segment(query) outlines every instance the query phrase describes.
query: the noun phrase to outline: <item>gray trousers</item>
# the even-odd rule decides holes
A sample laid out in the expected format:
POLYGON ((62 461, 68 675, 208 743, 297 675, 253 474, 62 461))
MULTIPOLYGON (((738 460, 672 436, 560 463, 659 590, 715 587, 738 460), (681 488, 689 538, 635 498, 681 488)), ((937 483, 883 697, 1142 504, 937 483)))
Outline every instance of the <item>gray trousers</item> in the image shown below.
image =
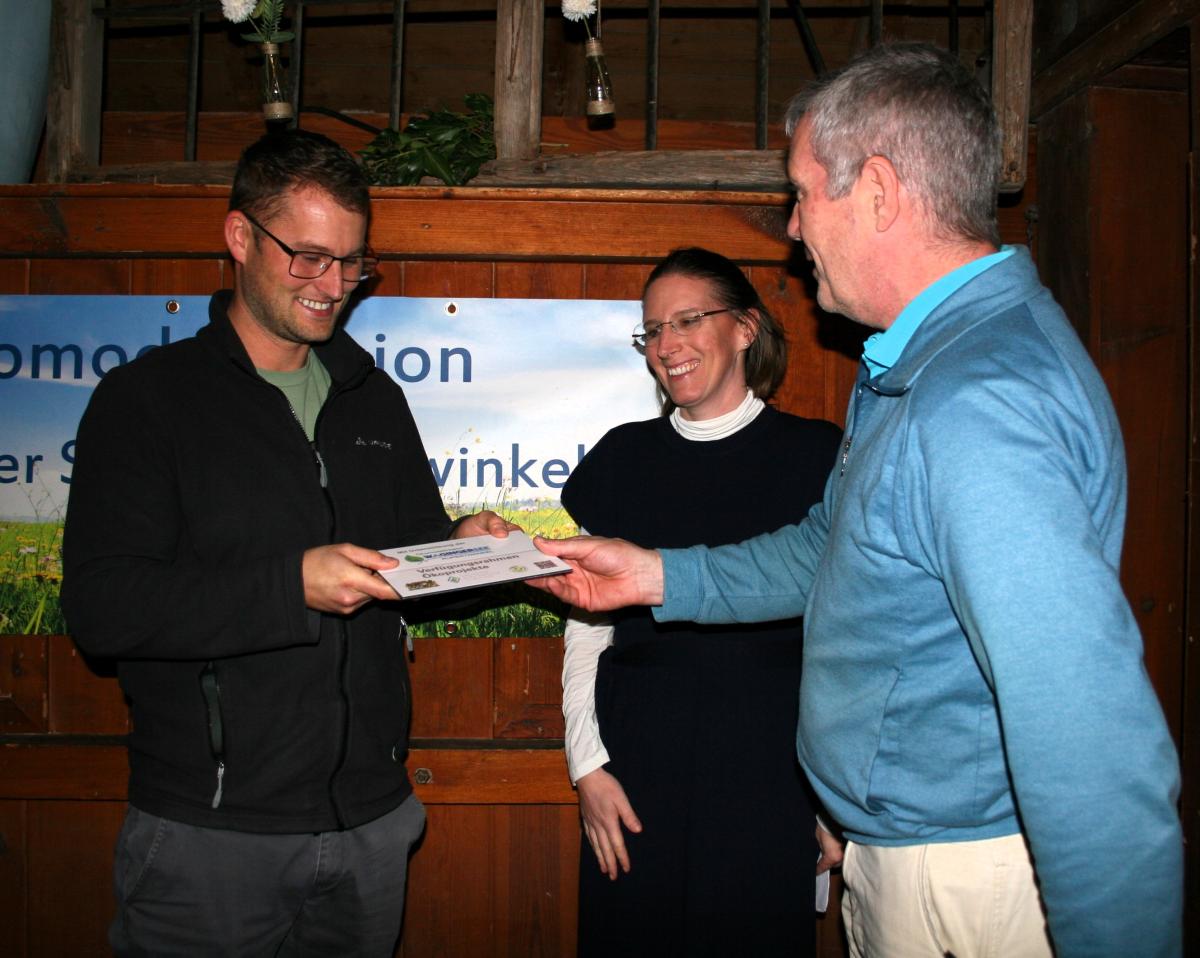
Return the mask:
POLYGON ((184 956, 337 956, 392 957, 401 928, 409 852, 424 830, 425 810, 414 794, 393 811, 365 825, 339 832, 278 835, 248 833, 197 827, 150 815, 130 806, 118 840, 113 872, 117 911, 108 936, 117 958, 184 956))

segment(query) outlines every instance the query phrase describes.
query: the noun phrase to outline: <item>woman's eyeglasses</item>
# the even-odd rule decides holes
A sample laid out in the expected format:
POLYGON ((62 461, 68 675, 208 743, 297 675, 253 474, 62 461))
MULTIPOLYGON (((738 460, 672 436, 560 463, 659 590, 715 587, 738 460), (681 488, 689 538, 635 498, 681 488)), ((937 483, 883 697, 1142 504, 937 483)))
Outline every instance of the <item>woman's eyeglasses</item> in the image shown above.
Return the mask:
POLYGON ((713 315, 733 311, 730 307, 702 311, 687 310, 674 314, 665 321, 653 321, 635 328, 632 335, 633 345, 641 350, 659 339, 664 327, 668 327, 677 335, 685 337, 696 331, 704 320, 713 315))

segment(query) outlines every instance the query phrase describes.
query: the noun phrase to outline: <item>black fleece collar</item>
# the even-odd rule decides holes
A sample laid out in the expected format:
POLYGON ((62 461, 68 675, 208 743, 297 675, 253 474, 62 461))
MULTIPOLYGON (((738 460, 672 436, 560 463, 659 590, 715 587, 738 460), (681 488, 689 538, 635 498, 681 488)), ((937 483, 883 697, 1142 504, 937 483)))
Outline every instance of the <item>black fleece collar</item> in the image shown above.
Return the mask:
MULTIPOLYGON (((374 367, 372 357, 345 332, 343 324, 339 324, 330 340, 314 348, 318 357, 339 389, 353 387, 363 380, 374 367)), ((248 371, 253 372, 254 367, 243 344, 228 318, 228 310, 234 291, 226 289, 214 292, 209 305, 209 324, 197 332, 197 338, 218 350, 248 371)))

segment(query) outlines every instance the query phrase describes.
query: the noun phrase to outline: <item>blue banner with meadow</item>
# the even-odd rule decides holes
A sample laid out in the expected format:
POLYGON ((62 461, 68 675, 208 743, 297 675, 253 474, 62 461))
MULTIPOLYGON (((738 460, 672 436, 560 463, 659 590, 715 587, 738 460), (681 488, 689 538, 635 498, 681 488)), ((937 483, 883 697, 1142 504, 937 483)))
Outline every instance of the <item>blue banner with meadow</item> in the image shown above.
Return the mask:
MULTIPOLYGON (((559 504, 561 486, 588 449, 613 425, 657 414, 654 385, 641 356, 631 346, 630 333, 640 319, 639 303, 628 301, 475 299, 371 297, 354 306, 346 330, 405 391, 424 441, 432 472, 451 516, 493 508, 532 534, 569 535, 578 530, 559 504)), ((149 350, 189 337, 207 321, 208 296, 0 296, 0 611, 0 633, 51 634, 67 631, 56 599, 61 576, 62 527, 69 496, 76 430, 94 386, 107 372, 149 350)), ((494 606, 465 621, 422 624, 416 635, 561 635, 561 608, 539 598, 494 606)), ((513 594, 528 599, 529 592, 513 586, 513 594)))

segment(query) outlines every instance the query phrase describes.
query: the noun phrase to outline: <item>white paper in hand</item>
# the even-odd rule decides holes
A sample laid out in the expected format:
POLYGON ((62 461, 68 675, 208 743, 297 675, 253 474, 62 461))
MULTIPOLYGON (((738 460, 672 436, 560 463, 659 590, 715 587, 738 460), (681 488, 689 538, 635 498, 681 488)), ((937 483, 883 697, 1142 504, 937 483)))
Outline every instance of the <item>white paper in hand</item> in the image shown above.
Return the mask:
POLYGON ((399 559, 398 567, 379 572, 401 599, 569 572, 571 568, 562 560, 539 551, 525 533, 513 531, 505 539, 486 535, 386 549, 381 553, 399 559))

